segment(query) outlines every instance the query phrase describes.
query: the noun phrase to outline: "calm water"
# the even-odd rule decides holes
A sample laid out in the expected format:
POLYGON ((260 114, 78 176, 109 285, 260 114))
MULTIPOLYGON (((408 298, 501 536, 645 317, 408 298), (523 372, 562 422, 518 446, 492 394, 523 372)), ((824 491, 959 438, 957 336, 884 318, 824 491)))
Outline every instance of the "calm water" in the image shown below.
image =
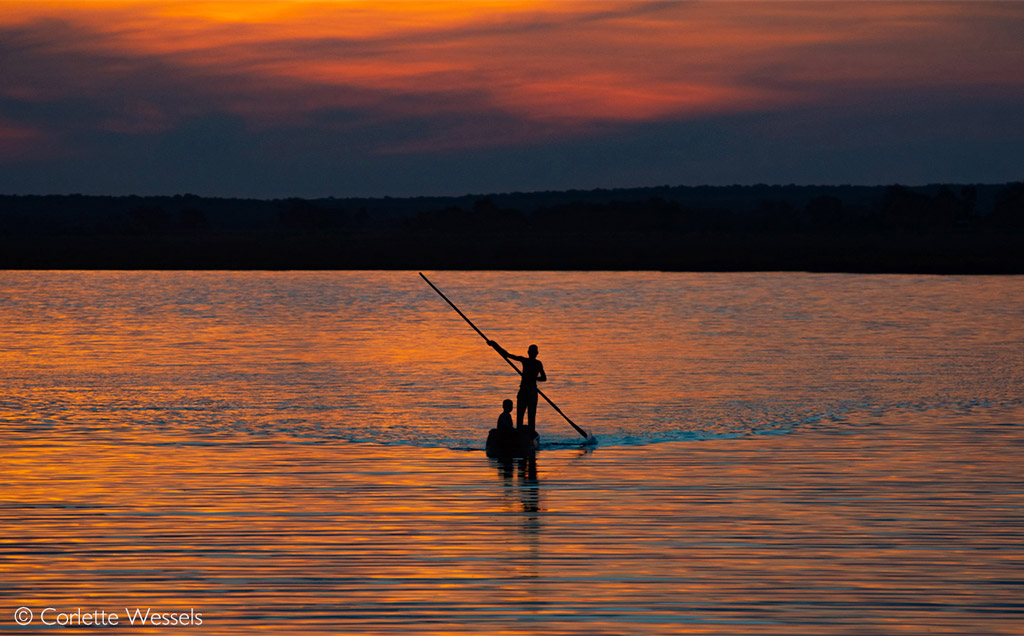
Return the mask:
POLYGON ((544 389, 572 418, 599 437, 597 448, 582 448, 574 430, 543 404, 538 418, 544 444, 535 462, 502 463, 483 457, 482 440, 518 384, 515 374, 414 273, 0 272, 3 393, 0 397, 0 633, 31 633, 72 612, 115 614, 132 631, 125 610, 201 614, 202 626, 162 626, 146 633, 544 634, 1022 634, 1024 626, 1024 279, 780 274, 427 273, 489 335, 517 354, 536 342, 550 379, 544 389), (19 606, 34 611, 29 628, 14 623, 19 606))

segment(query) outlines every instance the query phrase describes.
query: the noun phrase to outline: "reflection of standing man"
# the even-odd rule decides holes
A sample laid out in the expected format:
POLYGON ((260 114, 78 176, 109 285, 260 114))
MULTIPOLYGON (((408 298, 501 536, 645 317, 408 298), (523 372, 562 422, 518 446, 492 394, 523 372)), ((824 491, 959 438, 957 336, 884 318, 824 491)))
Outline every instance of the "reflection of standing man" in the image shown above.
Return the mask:
POLYGON ((528 427, 531 431, 535 431, 535 424, 538 399, 538 391, 537 382, 546 382, 546 375, 542 363, 536 358, 539 351, 537 345, 530 345, 528 349, 528 357, 517 356, 510 354, 494 341, 489 339, 488 344, 494 348, 504 358, 518 361, 522 363, 521 383, 517 397, 517 428, 523 428, 524 413, 528 413, 528 427))

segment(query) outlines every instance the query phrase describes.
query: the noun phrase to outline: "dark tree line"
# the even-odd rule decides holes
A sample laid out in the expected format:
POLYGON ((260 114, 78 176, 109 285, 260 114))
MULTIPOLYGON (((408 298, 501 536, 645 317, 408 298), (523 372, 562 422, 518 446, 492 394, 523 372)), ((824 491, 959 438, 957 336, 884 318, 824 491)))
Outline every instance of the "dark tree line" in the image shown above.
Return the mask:
POLYGON ((1024 225, 1024 182, 999 185, 939 185, 922 187, 796 186, 670 187, 409 198, 252 200, 204 198, 192 195, 156 197, 48 196, 0 196, 0 268, 46 268, 407 269, 607 269, 889 271, 952 273, 1024 273, 1019 243, 1024 225))
POLYGON ((757 198, 735 207, 699 207, 658 196, 637 199, 579 200, 541 207, 529 212, 500 206, 490 197, 479 198, 468 207, 450 205, 442 209, 422 211, 407 222, 411 229, 471 232, 483 230, 545 232, 590 231, 717 232, 757 233, 844 231, 951 231, 1024 228, 1024 184, 1009 184, 1000 191, 993 209, 987 215, 978 211, 976 186, 963 186, 958 193, 948 186, 942 186, 933 194, 901 186, 880 187, 877 200, 868 205, 848 203, 835 194, 820 194, 799 205, 785 199, 757 198))

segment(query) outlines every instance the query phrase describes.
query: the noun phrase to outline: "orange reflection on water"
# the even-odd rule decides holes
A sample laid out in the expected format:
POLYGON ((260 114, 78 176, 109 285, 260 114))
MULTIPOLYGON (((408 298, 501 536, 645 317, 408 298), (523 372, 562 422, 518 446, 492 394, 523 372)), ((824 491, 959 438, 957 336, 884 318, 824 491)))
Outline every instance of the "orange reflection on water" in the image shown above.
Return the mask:
POLYGON ((73 433, 43 440, 9 432, 0 455, 5 464, 0 568, 12 606, 116 609, 137 605, 203 611, 210 634, 240 634, 260 630, 321 633, 686 633, 784 634, 812 623, 823 634, 931 629, 967 634, 983 616, 988 633, 1012 634, 1015 627, 1013 578, 1024 560, 1012 528, 1020 487, 1019 462, 1020 428, 977 424, 970 428, 912 415, 861 431, 808 431, 790 436, 600 449, 589 455, 564 450, 542 451, 532 474, 521 465, 501 466, 476 453, 330 442, 300 443, 285 438, 255 442, 242 436, 192 446, 154 432, 104 441, 73 433))
MULTIPOLYGON (((812 626, 820 634, 924 632, 1013 634, 1019 625, 1021 466, 1020 345, 1021 279, 733 274, 443 272, 429 275, 489 334, 516 351, 538 341, 557 401, 607 442, 592 450, 544 447, 533 463, 487 460, 478 446, 515 379, 463 321, 409 272, 7 272, 0 291, 0 328, 8 336, 0 366, 7 390, 0 406, 0 573, 5 621, 16 606, 118 610, 126 606, 203 611, 210 634, 288 633, 791 634, 812 626), (872 400, 859 410, 832 398, 861 398, 872 400), (345 442, 345 436, 373 438, 374 443, 345 442)), ((566 425, 544 410, 540 422, 545 439, 556 439, 566 425)))

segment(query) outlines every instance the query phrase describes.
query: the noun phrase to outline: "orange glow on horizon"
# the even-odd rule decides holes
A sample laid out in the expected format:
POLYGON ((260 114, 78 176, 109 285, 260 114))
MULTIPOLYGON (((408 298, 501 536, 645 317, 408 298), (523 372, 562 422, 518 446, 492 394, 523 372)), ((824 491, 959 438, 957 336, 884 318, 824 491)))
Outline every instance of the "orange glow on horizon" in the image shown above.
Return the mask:
MULTIPOLYGON (((598 125, 747 112, 838 100, 865 87, 976 87, 1020 89, 1021 48, 997 45, 1014 34, 1011 28, 988 43, 967 39, 964 23, 979 19, 977 13, 1021 19, 1022 10, 1002 5, 871 3, 675 3, 491 1, 375 2, 363 0, 268 2, 86 0, 81 2, 7 2, 0 18, 0 28, 33 29, 49 35, 31 45, 56 55, 95 60, 93 66, 63 82, 45 81, 28 70, 0 88, 0 95, 38 100, 131 90, 141 69, 166 73, 200 97, 171 106, 142 98, 102 124, 105 130, 142 133, 164 130, 199 109, 240 114, 251 127, 301 123, 324 111, 358 109, 382 118, 489 112, 526 123, 513 133, 467 134, 456 145, 530 140, 530 136, 568 134, 598 125)), ((403 147, 412 151, 438 141, 430 139, 403 147)))

